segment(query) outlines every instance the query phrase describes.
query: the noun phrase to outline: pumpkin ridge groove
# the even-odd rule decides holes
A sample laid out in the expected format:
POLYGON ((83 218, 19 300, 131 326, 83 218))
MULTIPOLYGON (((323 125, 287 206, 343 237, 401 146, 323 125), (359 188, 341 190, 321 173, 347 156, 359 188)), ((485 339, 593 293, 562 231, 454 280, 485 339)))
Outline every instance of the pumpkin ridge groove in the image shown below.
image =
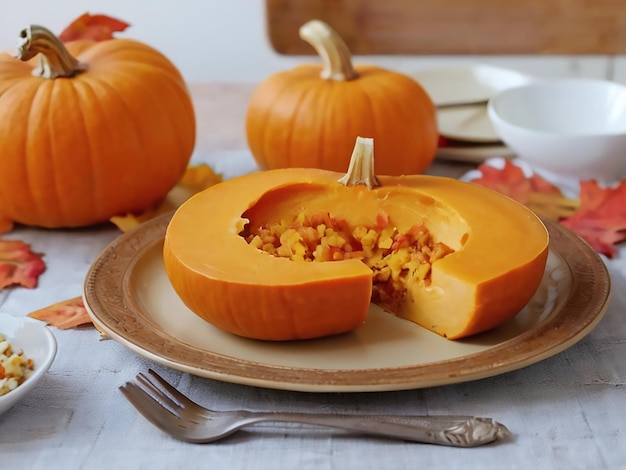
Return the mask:
MULTIPOLYGON (((148 131, 140 125, 137 119, 128 119, 132 131, 123 133, 135 142, 135 150, 127 152, 130 156, 133 152, 143 156, 143 160, 136 162, 136 166, 141 166, 143 178, 147 178, 163 184, 165 180, 171 180, 165 190, 169 191, 184 172, 188 164, 188 160, 179 159, 180 163, 171 159, 167 162, 155 160, 157 154, 153 153, 148 155, 140 149, 155 149, 155 140, 164 140, 168 148, 174 153, 183 154, 180 150, 186 147, 185 141, 195 141, 195 119, 190 118, 189 135, 182 132, 178 126, 181 119, 169 119, 169 111, 159 105, 155 111, 161 117, 154 117, 160 119, 162 125, 158 126, 163 132, 154 130, 158 127, 153 125, 148 131), (178 175, 173 178, 174 173, 178 175), (156 131, 158 135, 154 135, 156 131)), ((118 102, 128 116, 136 116, 138 107, 136 102, 132 103, 127 100, 127 94, 120 92, 114 84, 109 81, 101 79, 97 73, 91 75, 91 79, 105 87, 118 102)), ((159 81, 159 87, 162 81, 171 78, 175 79, 168 82, 176 94, 171 96, 182 97, 184 93, 189 105, 189 113, 182 105, 176 104, 182 115, 192 115, 193 105, 183 85, 171 74, 159 81)), ((147 86, 148 81, 140 82, 140 77, 145 74, 145 68, 137 67, 137 72, 133 74, 129 69, 120 70, 116 76, 117 80, 128 82, 130 80, 147 86)), ((124 208, 120 208, 120 212, 131 212, 139 209, 130 207, 127 203, 124 208)), ((145 201, 147 205, 157 204, 158 200, 152 195, 150 200, 145 201)), ((193 150, 193 145, 190 145, 186 152, 190 155, 193 150)), ((156 78, 158 69, 149 67, 156 73, 150 74, 156 78)), ((126 188, 131 183, 125 182, 126 188)), ((131 98, 138 99, 136 95, 131 98)), ((171 104, 168 110, 172 110, 171 104)))
MULTIPOLYGON (((86 82, 95 95, 101 95, 97 101, 98 105, 103 112, 99 118, 107 123, 107 132, 112 133, 116 132, 115 127, 118 123, 111 123, 111 112, 106 113, 100 103, 107 101, 109 104, 106 109, 111 110, 110 104, 114 99, 124 111, 123 114, 127 116, 132 116, 132 109, 127 104, 122 94, 108 81, 104 78, 100 77, 98 73, 91 73, 89 76, 81 77, 81 81, 86 82), (99 94, 96 87, 100 88, 103 91, 99 94)), ((138 124, 135 119, 128 119, 124 121, 135 130, 131 134, 137 138, 133 139, 126 139, 127 146, 125 150, 130 156, 134 153, 140 154, 139 151, 145 143, 141 140, 138 124), (136 144, 130 150, 130 143, 132 141, 136 144)), ((99 200, 107 209, 107 216, 99 214, 99 218, 108 217, 119 214, 108 214, 110 211, 107 199, 113 191, 106 189, 106 182, 103 184, 99 182, 98 187, 103 188, 101 196, 99 200)), ((106 166, 111 150, 107 149, 104 153, 99 149, 100 156, 95 160, 106 166)), ((98 170, 95 172, 99 175, 98 182, 103 178, 106 180, 111 177, 110 171, 103 171, 98 170)), ((95 133, 103 131, 100 129, 95 129, 95 133)), ((129 136, 130 132, 125 132, 124 135, 129 136)), ((92 139, 89 139, 91 145, 92 139)))
POLYGON ((52 191, 55 197, 55 207, 60 208, 58 210, 62 224, 67 224, 67 213, 71 214, 71 208, 68 209, 63 192, 63 185, 69 183, 61 179, 64 173, 61 169, 62 165, 63 153, 55 148, 55 142, 54 135, 57 130, 56 126, 58 125, 53 112, 58 107, 55 103, 57 100, 63 102, 64 109, 67 105, 67 97, 66 90, 71 90, 73 86, 71 83, 56 79, 52 79, 52 90, 48 106, 48 129, 50 129, 50 134, 51 139, 50 146, 51 150, 50 155, 52 163, 52 170, 50 174, 50 181, 54 183, 52 191), (62 94, 63 98, 59 100, 58 95, 62 94))
MULTIPOLYGON (((110 102, 114 100, 125 109, 125 114, 130 115, 131 110, 127 106, 120 93, 106 80, 100 78, 95 74, 92 73, 89 77, 83 80, 95 96, 99 95, 96 86, 100 87, 107 100, 110 102)), ((115 130, 110 121, 111 116, 106 113, 101 105, 102 98, 96 100, 99 108, 102 112, 98 119, 107 122, 107 132, 113 133, 115 130)), ((102 152, 99 147, 98 151, 100 154, 96 160, 103 164, 107 164, 108 151, 102 152)), ((109 177, 107 171, 96 170, 96 175, 100 175, 97 187, 102 188, 101 180, 103 173, 105 179, 109 177)), ((103 189, 103 198, 110 192, 103 189)), ((130 119, 132 127, 136 125, 133 119, 130 119)), ((140 147, 142 143, 138 142, 136 148, 140 147)), ((99 199, 103 204, 107 201, 103 199, 99 199)), ((101 129, 95 131, 101 133, 101 129)), ((89 140, 91 145, 91 137, 89 140)))
MULTIPOLYGON (((399 109, 403 110, 403 102, 400 109, 393 94, 387 97, 383 100, 377 99, 374 96, 378 94, 375 88, 381 89, 381 90, 388 89, 388 81, 382 80, 377 81, 376 87, 371 87, 367 80, 368 74, 363 73, 360 84, 363 94, 370 106, 372 121, 372 126, 374 135, 370 136, 374 138, 374 142, 386 141, 386 134, 390 133, 385 131, 386 124, 386 119, 382 119, 382 125, 380 118, 388 113, 387 108, 394 107, 393 112, 397 113, 399 109)), ((382 174, 389 174, 389 171, 385 171, 387 163, 383 161, 376 168, 383 168, 382 174)), ((402 111, 401 115, 394 118, 408 121, 408 117, 402 111)), ((376 161, 376 148, 374 148, 374 161, 376 161)), ((405 160, 404 158, 398 158, 401 162, 405 160)), ((382 95, 387 95, 387 93, 379 93, 382 95)))
MULTIPOLYGON (((158 82, 160 87, 160 100, 164 94, 165 89, 168 95, 175 95, 177 98, 176 102, 177 110, 172 110, 172 105, 169 105, 170 110, 166 112, 162 108, 158 111, 165 116, 176 116, 179 114, 182 116, 193 116, 194 112, 187 112, 186 104, 189 103, 189 109, 193 111, 193 103, 189 98, 184 106, 181 98, 189 96, 185 85, 173 74, 168 74, 164 77, 158 77, 158 82)), ((183 125, 181 118, 171 119, 168 118, 167 128, 169 133, 167 140, 177 142, 174 146, 178 149, 185 149, 187 141, 195 140, 195 119, 190 119, 189 125, 183 125), (185 135, 186 131, 193 133, 194 139, 188 139, 185 135)), ((151 65, 141 67, 143 74, 148 75, 152 78, 158 76, 159 68, 151 65)), ((137 80, 137 74, 133 74, 131 68, 127 68, 117 76, 137 80)), ((177 165, 176 170, 181 178, 187 166, 187 162, 181 162, 181 165, 177 165)), ((193 152, 193 146, 190 147, 189 153, 193 152)), ((170 184, 173 187, 175 183, 170 184)))
MULTIPOLYGON (((27 148, 27 173, 30 189, 36 208, 37 218, 42 218, 47 221, 49 215, 50 195, 47 194, 48 186, 47 182, 38 176, 42 173, 49 175, 52 173, 51 167, 53 167, 52 148, 52 134, 50 131, 49 122, 51 119, 49 110, 52 92, 50 92, 53 82, 46 81, 38 87, 35 95, 33 98, 33 104, 40 108, 36 111, 31 105, 29 118, 40 113, 43 106, 47 111, 45 117, 40 120, 47 121, 45 130, 39 129, 38 123, 31 124, 29 119, 27 140, 26 144, 27 148), (41 157, 38 151, 41 147, 46 148, 47 161, 49 166, 46 170, 42 170, 40 163, 41 157), (46 131, 45 137, 47 144, 43 147, 39 143, 43 131, 46 131), (44 93, 48 95, 45 98, 45 103, 39 103, 44 93), (29 143, 32 142, 37 142, 37 146, 33 149, 29 143), (35 175, 33 182, 33 175, 35 175)), ((59 203, 56 200, 54 204, 59 203)))
MULTIPOLYGON (((269 107, 260 111, 264 114, 260 115, 258 111, 255 112, 254 119, 262 123, 256 127, 261 129, 261 138, 258 140, 255 136, 249 144, 254 145, 254 141, 261 141, 260 142, 260 165, 264 170, 268 163, 268 155, 272 155, 271 146, 273 135, 272 119, 276 116, 271 113, 269 107)), ((273 98, 273 103, 277 103, 282 98, 290 91, 288 87, 282 87, 273 98)), ((250 123, 250 114, 247 119, 250 123)), ((288 140, 290 137, 288 133, 288 140)), ((282 144, 287 147, 285 143, 282 144)))
POLYGON ((122 66, 126 70, 129 66, 146 67, 154 67, 159 74, 166 74, 171 76, 181 83, 184 83, 184 78, 177 69, 171 68, 172 63, 166 56, 156 50, 150 49, 140 42, 130 39, 117 38, 114 43, 106 42, 98 42, 88 49, 80 53, 76 58, 83 59, 87 64, 92 59, 98 62, 91 65, 90 69, 101 69, 106 70, 112 67, 117 67, 122 66), (139 55, 141 60, 137 59, 139 55))
MULTIPOLYGON (((102 113, 102 108, 99 102, 96 98, 96 93, 91 84, 89 79, 76 80, 74 90, 78 107, 80 109, 81 121, 83 124, 85 142, 88 149, 88 155, 93 156, 95 152, 99 151, 92 143, 89 127, 83 107, 84 100, 77 98, 80 94, 80 89, 84 90, 86 94, 90 94, 89 104, 92 109, 98 107, 97 112, 102 113)), ((104 192, 102 188, 102 184, 100 178, 98 177, 99 173, 95 163, 101 159, 98 158, 89 158, 89 166, 91 170, 91 185, 95 188, 95 192, 91 190, 92 202, 92 206, 96 214, 102 214, 105 210, 103 196, 104 192)))
MULTIPOLYGON (((372 135, 364 135, 368 133, 358 130, 358 135, 361 136, 374 139, 374 143, 375 141, 380 140, 377 136, 378 130, 378 115, 377 108, 367 88, 367 82, 361 81, 357 83, 359 83, 359 89, 363 97, 363 100, 367 102, 370 110, 370 117, 371 119, 369 124, 372 128, 372 135)), ((374 162, 376 155, 376 148, 374 148, 374 152, 373 156, 374 162)))
MULTIPOLYGON (((406 118, 410 118, 410 115, 414 112, 422 116, 427 115, 435 115, 435 108, 433 103, 429 100, 417 100, 413 105, 417 108, 413 110, 407 107, 405 102, 401 103, 405 105, 400 108, 406 111, 404 112, 409 116, 406 118)), ((398 82, 390 83, 391 87, 389 88, 394 88, 398 89, 398 93, 394 96, 401 96, 401 90, 399 90, 399 86, 398 82)), ((425 148, 426 141, 421 139, 420 151, 423 152, 425 148)), ((432 121, 434 128, 434 132, 439 133, 438 129, 436 125, 436 119, 432 121)), ((424 94, 430 98, 427 92, 422 88, 424 94)), ((403 100, 398 99, 396 102, 397 105, 401 105, 398 102, 403 100)), ((423 121, 428 122, 424 118, 423 121)), ((421 84, 417 84, 421 87, 421 84)))
MULTIPOLYGON (((171 73, 166 75, 166 77, 158 76, 158 82, 161 87, 167 86, 167 90, 174 94, 179 98, 183 98, 189 95, 185 84, 174 74, 171 73)), ((152 77, 157 77, 160 70, 158 67, 150 64, 146 65, 142 64, 141 66, 136 66, 142 71, 142 75, 149 75, 152 77)), ((172 138, 174 138, 180 143, 176 146, 184 147, 184 140, 178 128, 178 126, 180 119, 173 119, 171 129, 177 128, 176 131, 172 131, 172 138)), ((137 80, 137 73, 130 68, 132 67, 127 67, 117 75, 120 77, 135 80, 137 80)), ((189 103, 193 109, 193 103, 189 99, 189 103)), ((195 131, 195 121, 192 122, 194 131, 195 131)), ((179 107, 182 111, 183 106, 181 102, 179 107)), ((176 112, 172 112, 171 115, 176 115, 176 112)))
MULTIPOLYGON (((284 146, 288 149, 287 154, 287 161, 285 162, 287 166, 294 166, 293 156, 299 152, 293 152, 292 147, 294 144, 294 140, 298 140, 299 136, 293 134, 297 134, 296 129, 298 126, 296 124, 299 119, 299 115, 303 103, 312 89, 310 86, 304 93, 298 93, 298 101, 293 105, 291 114, 295 117, 289 121, 287 136, 284 146)), ((270 128, 276 128, 275 124, 267 127, 270 128)), ((285 91, 290 88, 285 87, 285 91)), ((299 146, 296 141, 296 146, 299 146)), ((280 117, 281 120, 285 118, 280 117)))
MULTIPOLYGON (((382 113, 393 113, 398 115, 397 119, 409 122, 415 121, 416 117, 424 124, 430 122, 436 122, 434 116, 434 106, 431 113, 420 107, 428 104, 422 99, 413 99, 416 94, 410 94, 406 92, 406 83, 403 76, 397 75, 396 81, 388 80, 377 80, 377 89, 373 91, 376 97, 369 93, 368 96, 373 102, 381 103, 384 107, 382 113), (380 99, 384 95, 386 99, 380 99), (415 109, 418 105, 420 108, 415 109)), ((418 145, 417 153, 422 154, 428 149, 428 140, 424 138, 416 138, 416 136, 404 136, 409 139, 415 140, 414 144, 418 145)), ((405 162, 413 158, 405 149, 401 154, 395 156, 401 161, 405 162)), ((422 173, 426 168, 416 171, 413 164, 411 170, 407 169, 402 173, 422 173)), ((382 135, 390 135, 390 129, 386 127, 386 121, 382 127, 387 129, 382 135)), ((435 140, 433 139, 433 147, 431 153, 435 152, 435 140)), ((383 168, 382 174, 390 173, 383 168)), ((377 126, 376 128, 377 132, 383 131, 377 126)), ((408 148, 416 149, 413 145, 409 145, 408 148)), ((373 115, 381 114, 374 111, 373 115)))
MULTIPOLYGON (((306 86, 306 91, 300 94, 300 99, 294 109, 294 117, 290 123, 290 135, 293 137, 295 133, 297 141, 295 142, 296 148, 303 148, 303 142, 307 142, 311 145, 306 145, 307 151, 316 154, 315 158, 319 165, 321 163, 317 155, 321 146, 320 140, 316 138, 315 142, 309 142, 310 136, 306 133, 301 131, 303 129, 320 128, 319 113, 311 113, 311 102, 316 106, 321 102, 320 97, 319 88, 312 86, 306 86), (311 124, 303 125, 307 120, 311 124), (294 128, 301 129, 297 133, 294 128)), ((289 158, 287 164, 290 168, 298 164, 294 161, 294 157, 298 159, 298 151, 290 148, 288 154, 289 158)), ((291 148, 292 142, 289 143, 291 148)))
POLYGON ((298 121, 298 115, 302 110, 302 106, 311 90, 310 88, 303 93, 298 93, 298 100, 293 106, 291 111, 294 117, 294 118, 289 121, 289 129, 287 143, 287 157, 288 155, 287 164, 289 166, 294 166, 292 145, 294 145, 294 141, 298 146, 298 139, 294 139, 294 134, 296 131, 296 124, 298 121))
MULTIPOLYGON (((17 80, 0 92, 0 114, 4 114, 4 109, 10 109, 10 116, 13 117, 15 112, 15 108, 2 102, 8 100, 10 104, 17 101, 24 105, 19 108, 27 110, 26 115, 26 123, 30 115, 34 96, 37 92, 37 85, 30 81, 25 82, 17 80), (19 99, 13 98, 15 94, 19 99)), ((21 184, 13 179, 10 185, 0 185, 0 219, 7 217, 12 222, 15 220, 16 204, 11 202, 10 192, 13 184, 21 184), (3 196, 7 193, 9 197, 3 196)), ((34 202, 28 168, 28 159, 24 158, 19 162, 15 162, 12 164, 21 166, 21 170, 24 176, 21 182, 24 187, 23 197, 30 199, 22 203, 32 205, 34 202)), ((28 144, 28 137, 29 127, 27 123, 19 133, 21 137, 20 141, 21 149, 15 154, 25 155, 28 144)), ((5 165, 10 165, 12 162, 0 163, 0 172, 5 165)), ((6 159, 6 154, 0 158, 6 159)))
POLYGON ((326 146, 326 140, 328 137, 328 131, 332 134, 332 124, 329 127, 329 123, 332 123, 332 117, 327 115, 329 107, 326 103, 332 100, 333 91, 332 87, 325 87, 320 89, 320 97, 319 102, 325 104, 321 107, 327 112, 320 112, 321 117, 320 130, 318 137, 318 144, 316 148, 317 150, 316 161, 321 163, 317 165, 323 165, 324 159, 324 149, 326 146))

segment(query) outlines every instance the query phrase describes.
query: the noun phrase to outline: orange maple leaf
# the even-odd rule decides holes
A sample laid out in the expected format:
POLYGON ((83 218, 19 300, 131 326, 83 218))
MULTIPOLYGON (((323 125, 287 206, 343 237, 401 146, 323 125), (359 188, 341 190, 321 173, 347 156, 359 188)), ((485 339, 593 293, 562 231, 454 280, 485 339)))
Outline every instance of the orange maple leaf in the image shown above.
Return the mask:
POLYGON ((128 214, 124 216, 115 216, 110 219, 121 231, 126 232, 136 227, 142 223, 155 217, 161 214, 173 211, 194 194, 222 181, 221 175, 214 173, 212 169, 206 164, 189 167, 181 179, 173 189, 169 192, 164 200, 157 207, 151 208, 139 214, 128 214))
POLYGON ((59 37, 64 42, 68 42, 83 39, 97 41, 102 41, 112 39, 115 32, 121 32, 126 30, 130 25, 123 21, 101 14, 92 15, 88 13, 84 13, 63 30, 59 37))
POLYGON ((82 297, 77 297, 56 303, 30 313, 28 316, 45 322, 50 325, 54 326, 61 329, 66 329, 75 328, 82 325, 91 324, 92 321, 87 312, 83 302, 82 297))
POLYGON ((565 197, 559 188, 535 173, 526 177, 522 168, 505 159, 504 167, 500 169, 485 163, 477 167, 482 175, 471 182, 482 185, 512 198, 528 207, 539 215, 555 220, 571 215, 578 209, 579 205, 578 201, 565 197))
POLYGON ((33 253, 29 245, 19 240, 0 240, 0 290, 13 285, 20 285, 27 288, 32 288, 36 287, 39 276, 44 272, 46 267, 41 254, 33 253))
POLYGON ((564 219, 560 222, 572 230, 585 240, 597 251, 611 258, 616 254, 614 245, 626 239, 626 180, 622 180, 616 187, 608 188, 601 188, 596 181, 584 181, 580 183, 580 194, 581 204, 580 209, 574 214, 564 219))

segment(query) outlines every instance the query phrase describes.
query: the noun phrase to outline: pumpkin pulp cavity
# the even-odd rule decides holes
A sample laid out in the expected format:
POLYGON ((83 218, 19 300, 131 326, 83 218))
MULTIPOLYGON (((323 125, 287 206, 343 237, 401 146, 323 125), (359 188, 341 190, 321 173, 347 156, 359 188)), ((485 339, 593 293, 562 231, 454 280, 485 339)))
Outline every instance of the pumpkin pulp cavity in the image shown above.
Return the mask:
POLYGON ((327 212, 320 212, 309 217, 302 211, 290 222, 284 221, 262 223, 254 233, 244 230, 241 235, 253 246, 274 256, 287 258, 293 261, 309 262, 314 261, 320 262, 358 259, 364 262, 373 272, 372 302, 396 311, 406 293, 407 284, 417 282, 426 287, 430 285, 431 264, 454 251, 444 243, 434 241, 431 234, 423 223, 414 225, 406 233, 399 233, 385 212, 378 213, 376 226, 359 225, 352 228, 345 219, 337 219, 327 212))
MULTIPOLYGON (((347 219, 334 217, 330 212, 322 210, 309 215, 305 209, 288 219, 283 218, 273 221, 256 220, 254 207, 241 216, 249 222, 240 234, 250 245, 271 255, 299 262, 321 262, 359 259, 373 271, 372 301, 395 312, 406 294, 408 283, 420 283, 424 286, 430 286, 432 263, 455 251, 444 243, 435 240, 424 223, 420 221, 401 233, 384 210, 377 213, 373 224, 352 225, 347 219)), ((338 181, 347 186, 365 185, 368 189, 380 185, 374 173, 373 139, 358 137, 351 159, 348 173, 338 181)), ((284 200, 294 193, 288 187, 273 195, 271 199, 261 199, 257 204, 271 203, 276 198, 284 200)), ((311 192, 311 199, 316 197, 311 192)))

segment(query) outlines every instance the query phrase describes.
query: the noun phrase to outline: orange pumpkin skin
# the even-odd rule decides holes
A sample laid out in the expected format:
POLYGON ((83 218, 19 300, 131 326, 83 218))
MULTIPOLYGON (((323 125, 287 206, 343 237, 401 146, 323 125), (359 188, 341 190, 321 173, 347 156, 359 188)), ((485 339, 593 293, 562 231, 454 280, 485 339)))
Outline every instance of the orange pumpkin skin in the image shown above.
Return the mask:
POLYGON ((351 331, 365 322, 372 292, 372 272, 358 260, 300 263, 272 256, 249 245, 239 234, 246 224, 257 225, 274 220, 289 219, 302 211, 312 215, 324 210, 355 225, 372 225, 382 209, 401 233, 422 221, 436 239, 456 250, 432 265, 432 283, 430 287, 414 284, 407 290, 405 302, 394 313, 450 339, 457 339, 491 329, 517 314, 534 294, 542 279, 548 252, 548 233, 539 219, 528 209, 512 200, 483 187, 450 179, 430 176, 379 177, 382 186, 369 190, 362 186, 348 187, 338 183, 339 173, 310 169, 284 169, 251 174, 218 184, 194 196, 179 208, 168 226, 163 249, 165 268, 174 289, 190 310, 219 328, 246 337, 269 340, 305 339, 351 331))
POLYGON ((376 143, 375 154, 377 173, 389 175, 418 174, 423 173, 435 157, 438 141, 438 132, 434 105, 424 89, 410 77, 374 66, 363 65, 354 67, 359 77, 348 81, 331 81, 320 78, 322 66, 304 65, 271 76, 257 87, 249 101, 246 119, 246 131, 249 148, 261 169, 272 169, 294 167, 311 167, 337 171, 346 171, 356 136, 372 137, 376 143))
POLYGON ((5 53, 0 53, 0 225, 9 226, 12 222, 52 228, 85 226, 105 221, 115 215, 141 211, 161 200, 180 178, 187 167, 195 142, 195 114, 187 88, 180 73, 168 59, 149 46, 127 39, 116 39, 101 42, 79 41, 66 44, 67 49, 87 70, 70 78, 48 79, 31 75, 38 59, 22 62, 5 53))

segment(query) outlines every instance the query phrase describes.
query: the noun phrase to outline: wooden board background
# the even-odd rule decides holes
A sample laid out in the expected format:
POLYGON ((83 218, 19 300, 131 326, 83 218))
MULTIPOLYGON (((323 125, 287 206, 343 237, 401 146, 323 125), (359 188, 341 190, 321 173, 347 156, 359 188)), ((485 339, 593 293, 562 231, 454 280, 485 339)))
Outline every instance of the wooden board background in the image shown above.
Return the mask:
POLYGON ((298 27, 311 19, 323 19, 339 32, 355 55, 381 54, 432 55, 466 54, 485 55, 501 54, 606 55, 626 53, 626 0, 266 0, 267 31, 271 45, 277 53, 288 55, 314 54, 313 48, 298 38, 298 27))

